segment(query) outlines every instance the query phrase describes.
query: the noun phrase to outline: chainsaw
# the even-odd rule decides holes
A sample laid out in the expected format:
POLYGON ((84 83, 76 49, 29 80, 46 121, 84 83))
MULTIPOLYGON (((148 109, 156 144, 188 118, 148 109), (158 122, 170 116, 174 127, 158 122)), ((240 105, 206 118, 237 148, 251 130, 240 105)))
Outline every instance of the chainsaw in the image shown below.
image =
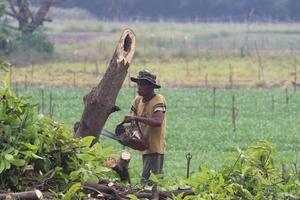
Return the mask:
POLYGON ((144 150, 148 149, 148 145, 141 139, 141 132, 139 126, 134 122, 126 123, 122 122, 121 124, 117 125, 115 132, 115 133, 109 131, 105 129, 102 129, 100 134, 109 138, 117 141, 121 144, 125 146, 129 147, 136 150, 144 151, 144 150))

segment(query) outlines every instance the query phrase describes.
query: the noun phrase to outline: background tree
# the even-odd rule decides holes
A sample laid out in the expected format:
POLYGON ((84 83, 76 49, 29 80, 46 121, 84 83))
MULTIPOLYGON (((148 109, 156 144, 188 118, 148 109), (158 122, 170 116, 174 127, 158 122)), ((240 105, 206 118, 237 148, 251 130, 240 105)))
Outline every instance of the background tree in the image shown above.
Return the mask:
POLYGON ((50 21, 52 20, 46 17, 46 16, 51 6, 55 3, 62 1, 63 0, 42 0, 36 12, 29 6, 33 3, 28 0, 7 0, 9 3, 9 8, 6 13, 18 21, 18 28, 24 36, 25 35, 32 34, 34 31, 46 21, 50 21))

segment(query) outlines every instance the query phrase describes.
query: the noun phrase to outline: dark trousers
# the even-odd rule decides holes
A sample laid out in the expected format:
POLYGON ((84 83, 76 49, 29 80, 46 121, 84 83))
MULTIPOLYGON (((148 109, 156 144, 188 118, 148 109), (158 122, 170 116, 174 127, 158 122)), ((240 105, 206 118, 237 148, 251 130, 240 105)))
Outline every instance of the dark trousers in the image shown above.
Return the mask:
POLYGON ((163 174, 163 170, 164 154, 152 153, 153 154, 149 154, 143 155, 143 167, 142 178, 141 182, 144 183, 148 183, 151 172, 154 174, 163 174))

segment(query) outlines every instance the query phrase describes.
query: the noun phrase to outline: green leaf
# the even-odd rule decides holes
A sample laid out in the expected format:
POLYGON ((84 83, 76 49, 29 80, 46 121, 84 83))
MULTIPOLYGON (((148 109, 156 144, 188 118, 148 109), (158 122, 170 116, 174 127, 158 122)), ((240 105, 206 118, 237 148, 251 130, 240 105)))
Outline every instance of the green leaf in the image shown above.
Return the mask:
POLYGON ((1 161, 0 164, 0 173, 1 173, 5 170, 5 166, 4 161, 1 161))
POLYGON ((5 154, 5 156, 4 156, 6 160, 10 161, 13 160, 14 157, 10 154, 5 154))
POLYGON ((39 156, 32 152, 31 154, 32 158, 39 159, 44 159, 44 158, 39 156))
POLYGON ((74 196, 79 189, 80 191, 81 185, 81 183, 76 183, 72 185, 66 193, 63 198, 63 200, 71 200, 74 196))
POLYGON ((35 145, 29 144, 31 143, 26 143, 22 142, 21 144, 22 144, 28 148, 29 149, 34 151, 39 149, 39 147, 35 145))
POLYGON ((13 165, 20 167, 20 166, 24 166, 26 162, 24 161, 26 160, 18 159, 14 159, 12 162, 13 165))
POLYGON ((127 197, 131 199, 129 200, 138 200, 138 199, 135 195, 131 194, 128 194, 127 197))
POLYGON ((89 148, 91 146, 92 142, 95 138, 94 136, 89 136, 82 138, 80 142, 82 144, 86 147, 89 148))
POLYGON ((99 182, 99 178, 97 176, 93 175, 92 175, 90 176, 89 176, 87 181, 93 183, 98 183, 99 182))
POLYGON ((78 170, 76 171, 71 172, 69 176, 72 181, 73 179, 73 181, 80 178, 79 175, 80 172, 78 170))
POLYGON ((86 154, 83 153, 81 154, 77 154, 77 157, 82 160, 85 161, 90 161, 95 159, 95 156, 88 154, 84 153, 86 154))

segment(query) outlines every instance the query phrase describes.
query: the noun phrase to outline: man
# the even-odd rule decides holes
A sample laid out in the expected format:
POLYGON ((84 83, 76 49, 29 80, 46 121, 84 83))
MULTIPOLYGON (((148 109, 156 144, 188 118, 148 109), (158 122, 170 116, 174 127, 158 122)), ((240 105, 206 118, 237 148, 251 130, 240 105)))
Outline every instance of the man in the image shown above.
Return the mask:
POLYGON ((155 174, 163 174, 163 168, 165 145, 165 143, 166 115, 165 117, 166 107, 165 98, 161 95, 155 93, 154 89, 161 87, 156 83, 156 75, 147 70, 141 70, 138 75, 137 78, 131 77, 131 81, 136 82, 137 86, 138 95, 134 100, 131 109, 132 116, 125 116, 125 122, 136 121, 140 128, 142 136, 142 140, 149 146, 149 148, 141 152, 143 159, 142 183, 148 183, 151 172, 155 174))

